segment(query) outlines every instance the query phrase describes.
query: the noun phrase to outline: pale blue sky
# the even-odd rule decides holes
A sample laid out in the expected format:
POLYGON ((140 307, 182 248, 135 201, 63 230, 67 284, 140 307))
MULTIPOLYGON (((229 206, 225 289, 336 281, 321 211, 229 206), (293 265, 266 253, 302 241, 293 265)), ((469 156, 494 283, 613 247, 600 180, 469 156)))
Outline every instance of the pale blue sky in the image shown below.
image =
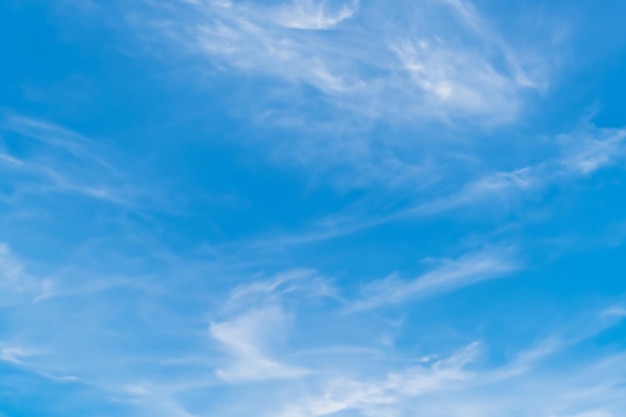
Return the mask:
POLYGON ((621 417, 626 407, 626 100, 626 2, 557 1, 417 0, 6 0, 0 3, 0 396, 1 417, 621 417))

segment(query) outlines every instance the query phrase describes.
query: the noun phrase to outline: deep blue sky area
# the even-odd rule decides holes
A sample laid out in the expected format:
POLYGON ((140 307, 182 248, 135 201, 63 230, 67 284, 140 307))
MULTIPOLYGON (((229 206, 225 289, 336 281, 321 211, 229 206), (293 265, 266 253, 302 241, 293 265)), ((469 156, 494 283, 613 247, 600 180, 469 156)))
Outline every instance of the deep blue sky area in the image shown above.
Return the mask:
POLYGON ((626 77, 625 2, 597 5, 593 1, 394 0, 169 0, 6 0, 0 8, 0 417, 503 417, 622 417, 626 404, 626 77))

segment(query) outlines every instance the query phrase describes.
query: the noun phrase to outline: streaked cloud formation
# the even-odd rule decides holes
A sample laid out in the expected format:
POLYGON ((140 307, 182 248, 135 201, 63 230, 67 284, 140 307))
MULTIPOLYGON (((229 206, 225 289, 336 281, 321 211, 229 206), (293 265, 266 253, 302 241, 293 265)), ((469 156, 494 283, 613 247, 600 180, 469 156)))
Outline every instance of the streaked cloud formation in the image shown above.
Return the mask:
POLYGON ((130 190, 126 190, 128 181, 124 181, 123 177, 98 156, 98 151, 88 140, 75 133, 53 124, 9 113, 4 115, 3 132, 5 137, 0 158, 5 175, 17 176, 20 186, 11 197, 18 198, 21 193, 59 192, 82 195, 92 198, 106 200, 116 203, 128 203, 130 190), (25 156, 19 157, 16 153, 21 153, 25 156))
POLYGON ((435 0, 406 1, 296 0, 56 1, 0 4, 3 56, 0 125, 0 416, 29 415, 167 417, 396 417, 423 416, 496 417, 619 417, 626 406, 625 373, 626 289, 624 282, 626 120, 623 116, 624 71, 622 21, 626 8, 618 3, 597 9, 582 1, 549 4, 435 0))
POLYGON ((523 96, 543 90, 548 81, 549 69, 509 44, 476 10, 471 4, 463 1, 407 2, 401 1, 396 5, 378 2, 300 0, 264 3, 213 0, 205 1, 183 2, 160 6, 167 15, 153 24, 157 29, 153 36, 164 36, 172 40, 171 47, 206 57, 206 66, 222 71, 233 69, 249 74, 265 74, 290 83, 311 86, 327 96, 328 102, 359 116, 396 119, 403 121, 434 118, 439 120, 462 119, 471 123, 505 123, 514 121, 522 110, 523 96), (403 10, 399 21, 396 10, 403 10))
POLYGON ((409 281, 402 281, 393 276, 380 281, 373 282, 364 289, 367 295, 363 300, 359 300, 353 308, 358 310, 392 304, 397 304, 411 300, 440 294, 487 280, 497 278, 516 269, 515 263, 507 258, 512 258, 506 250, 486 251, 468 254, 457 260, 445 260, 436 268, 423 274, 419 277, 409 281))

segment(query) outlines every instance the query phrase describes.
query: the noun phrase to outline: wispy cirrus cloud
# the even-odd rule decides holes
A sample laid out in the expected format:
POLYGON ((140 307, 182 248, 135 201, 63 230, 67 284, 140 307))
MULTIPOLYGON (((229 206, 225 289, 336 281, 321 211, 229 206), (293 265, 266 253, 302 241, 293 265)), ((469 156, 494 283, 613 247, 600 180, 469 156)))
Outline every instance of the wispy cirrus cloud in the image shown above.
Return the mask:
POLYGON ((447 356, 424 358, 421 364, 374 378, 327 377, 318 390, 318 396, 309 394, 291 402, 277 415, 284 416, 313 417, 346 414, 381 416, 389 415, 400 416, 414 415, 417 410, 435 416, 457 415, 462 417, 493 416, 515 413, 522 415, 542 414, 561 417, 585 415, 594 416, 618 416, 624 388, 619 374, 626 364, 623 354, 616 354, 608 358, 596 358, 582 362, 575 356, 568 359, 575 362, 574 368, 556 369, 544 366, 550 358, 561 356, 567 362, 568 351, 580 344, 593 338, 607 328, 605 320, 596 321, 596 325, 579 332, 574 332, 561 339, 551 337, 519 352, 501 366, 484 367, 485 360, 489 353, 489 346, 482 343, 473 343, 447 356))
POLYGON ((256 280, 234 287, 225 301, 222 310, 223 319, 211 322, 209 329, 210 336, 220 347, 227 357, 226 365, 217 369, 216 373, 219 378, 227 381, 236 382, 262 380, 302 378, 312 373, 309 369, 285 363, 280 359, 279 349, 286 341, 289 331, 293 325, 294 316, 282 306, 287 299, 297 299, 304 303, 318 298, 337 297, 336 290, 329 281, 313 270, 298 269, 281 273, 272 278, 256 280))
MULTIPOLYGON (((424 119, 452 120, 472 115, 473 120, 497 124, 515 120, 523 106, 524 93, 547 83, 547 69, 538 69, 535 62, 530 63, 483 19, 473 6, 466 2, 421 2, 417 5, 403 3, 392 6, 382 2, 363 4, 353 1, 294 0, 270 5, 261 5, 239 1, 199 1, 170 4, 166 8, 170 18, 162 17, 156 21, 157 32, 152 35, 168 38, 181 45, 188 51, 206 57, 208 65, 230 68, 255 76, 269 75, 291 83, 310 85, 327 96, 329 103, 370 116, 383 116, 407 120, 424 119), (405 8, 405 18, 400 18, 390 9, 405 8), (504 59, 504 66, 497 63, 504 59)), ((137 27, 145 34, 146 27, 137 27)))
POLYGON ((236 286, 232 291, 225 308, 228 310, 239 309, 249 303, 259 302, 260 299, 265 302, 272 301, 278 302, 288 294, 299 293, 306 297, 332 297, 336 296, 337 290, 328 280, 320 275, 317 271, 310 269, 297 269, 278 274, 273 279, 250 282, 236 286))
MULTIPOLYGON (((403 199, 396 199, 398 188, 402 190, 416 183, 410 179, 397 188, 393 183, 388 191, 365 196, 362 200, 344 208, 341 212, 325 216, 312 225, 310 230, 298 234, 253 242, 253 246, 268 247, 275 245, 296 245, 322 241, 356 233, 367 229, 379 227, 386 224, 436 216, 448 216, 455 211, 472 210, 483 208, 502 210, 506 211, 522 207, 530 200, 541 197, 548 189, 565 187, 581 179, 594 176, 604 169, 619 168, 626 155, 626 133, 625 129, 599 128, 587 122, 574 131, 554 136, 550 140, 554 148, 548 156, 541 157, 533 164, 522 164, 509 170, 495 170, 489 167, 489 160, 480 161, 481 169, 476 169, 467 176, 459 178, 454 171, 446 172, 434 184, 421 188, 412 188, 412 195, 403 199)), ((418 167, 408 165, 400 170, 406 173, 412 168, 419 175, 418 167)), ((427 176, 429 169, 420 173, 427 176)))
POLYGON ((0 349, 0 360, 6 362, 17 365, 23 365, 23 359, 33 355, 34 353, 26 350, 20 347, 12 346, 2 346, 0 349))
MULTIPOLYGON (((390 324, 380 325, 363 318, 359 309, 348 315, 340 314, 345 300, 310 314, 320 299, 328 299, 328 283, 317 272, 303 269, 284 272, 268 277, 252 277, 245 283, 226 288, 219 305, 206 309, 211 322, 204 330, 180 328, 181 323, 198 322, 194 311, 179 310, 180 322, 169 317, 162 294, 150 309, 154 295, 141 292, 123 292, 95 298, 93 294, 77 294, 66 300, 44 299, 39 306, 15 306, 28 309, 30 319, 39 320, 51 310, 64 317, 78 310, 89 310, 89 320, 61 331, 65 322, 47 321, 44 326, 59 330, 55 340, 44 340, 27 333, 1 344, 0 357, 8 364, 48 378, 64 378, 57 375, 76 375, 76 380, 133 407, 137 415, 230 416, 235 408, 210 409, 205 402, 195 407, 186 399, 199 394, 210 399, 216 390, 233 389, 242 401, 233 406, 241 413, 254 411, 257 415, 311 417, 349 414, 410 416, 417 408, 436 416, 450 415, 495 417, 515 411, 528 412, 539 410, 552 416, 567 417, 582 413, 603 412, 614 417, 624 388, 620 383, 626 360, 620 355, 579 361, 575 356, 573 367, 543 367, 547 359, 562 354, 565 361, 579 344, 592 339, 623 320, 622 305, 617 303, 575 318, 571 326, 553 332, 528 348, 514 351, 503 360, 490 361, 490 341, 473 342, 450 350, 408 353, 396 343, 379 344, 383 353, 359 352, 367 357, 355 368, 349 367, 345 351, 336 348, 337 339, 328 338, 334 326, 342 326, 342 342, 359 334, 364 321, 369 323, 367 331, 374 339, 385 333, 390 324), (89 332, 88 325, 112 323, 118 314, 111 308, 120 294, 129 306, 124 319, 134 325, 103 327, 113 332, 89 332), (82 332, 91 335, 89 344, 101 360, 86 362, 70 344, 82 332), (150 351, 119 351, 117 344, 130 342, 141 346, 152 345, 150 351), (315 326, 316 337, 295 343, 290 338, 307 334, 302 322, 315 326), (87 309, 94 299, 108 308, 87 309), (253 400, 260 397, 266 399, 261 405, 253 400), (302 355, 311 347, 316 353, 302 355), (171 343, 180 347, 173 349, 166 347, 171 343), (594 392, 595 400, 584 393, 594 392), (23 348, 36 345, 38 350, 23 348), (203 347, 210 340, 211 349, 203 347)), ((364 299, 372 301, 366 308, 439 295, 492 278, 495 273, 505 274, 518 265, 508 251, 487 250, 444 262, 412 281, 371 284, 380 290, 353 301, 358 304, 364 299)), ((36 320, 29 325, 39 337, 46 334, 36 320)), ((174 290, 176 298, 193 299, 192 295, 174 290)))
POLYGON ((15 189, 14 198, 21 194, 55 192, 81 195, 91 198, 119 204, 131 204, 138 192, 126 183, 126 178, 101 155, 96 144, 84 137, 63 127, 7 112, 2 123, 2 130, 5 134, 0 144, 0 167, 6 174, 4 181, 19 184, 15 189))
POLYGON ((173 213, 184 209, 177 205, 167 186, 150 181, 136 169, 132 172, 122 167, 125 163, 113 157, 114 150, 107 144, 52 122, 7 111, 0 114, 0 171, 4 174, 0 182, 0 198, 10 206, 19 205, 29 207, 24 201, 27 197, 40 202, 48 201, 48 197, 56 195, 66 195, 85 198, 97 203, 107 203, 121 209, 136 209, 144 211, 154 210, 173 213))
MULTIPOLYGON (((572 289, 574 280, 591 280, 612 272, 595 268, 592 276, 557 277, 575 268, 556 268, 544 279, 533 272, 497 286, 485 283, 524 271, 522 257, 538 240, 522 243, 501 231, 510 219, 491 221, 487 208, 510 207, 540 197, 621 164, 625 155, 625 130, 587 126, 574 133, 544 139, 550 143, 530 155, 506 155, 522 147, 491 148, 489 130, 498 135, 521 120, 529 100, 548 91, 552 78, 549 40, 542 39, 523 50, 481 10, 464 0, 375 1, 335 0, 248 1, 240 0, 139 1, 102 4, 102 9, 119 6, 142 39, 153 41, 168 64, 181 56, 203 76, 253 79, 254 83, 216 94, 239 96, 230 105, 245 114, 232 126, 216 126, 217 135, 247 130, 231 139, 264 142, 254 161, 279 154, 280 163, 305 167, 306 176, 284 185, 272 169, 267 182, 234 166, 240 150, 215 150, 216 168, 201 156, 162 164, 165 173, 141 188, 132 174, 112 162, 97 142, 52 123, 12 114, 5 116, 0 143, 0 191, 14 212, 27 208, 34 198, 59 228, 27 230, 22 247, 37 246, 39 235, 61 248, 51 255, 32 249, 43 265, 38 272, 7 245, 0 246, 1 331, 0 366, 58 382, 67 377, 95 391, 102 403, 128 405, 124 413, 98 409, 97 413, 140 416, 391 417, 499 417, 503 416, 618 417, 626 405, 623 341, 610 334, 626 315, 613 296, 601 309, 573 317, 566 308, 589 296, 587 289, 572 289), (139 208, 164 177, 189 169, 179 193, 189 195, 193 213, 173 219, 158 215, 147 220, 139 208), (197 193, 215 187, 223 182, 250 195, 250 211, 214 215, 197 193), (324 171, 322 195, 300 202, 304 182, 324 171), (393 222, 404 223, 332 245, 322 246, 329 239, 393 222), (257 234, 284 227, 291 236, 255 245, 257 234), (471 286, 479 297, 450 305, 446 296, 471 286), (483 224, 474 230, 457 211, 475 209, 483 224), (311 234, 293 230, 309 221, 308 215, 322 217, 311 234), (93 207, 110 209, 115 203, 115 229, 93 207), (559 300, 539 300, 564 283, 569 286, 559 300), (385 279, 371 281, 370 264, 382 272, 399 271, 385 279), (216 249, 209 260, 194 250, 205 242, 216 249), (552 324, 560 313, 572 324, 558 330, 552 324), (47 205, 50 197, 62 197, 65 206, 47 205), (299 251, 287 247, 305 242, 312 245, 299 251), (339 197, 324 187, 346 191, 339 197), (63 218, 63 207, 76 209, 63 218)), ((137 145, 142 153, 182 147, 184 157, 197 150, 165 135, 154 134, 159 146, 137 145)), ((85 415, 84 406, 70 395, 61 398, 85 415)), ((213 140, 194 126, 180 133, 213 140)), ((152 108, 146 99, 146 115, 162 115, 164 108, 152 108)), ((603 280, 600 296, 620 286, 603 280)), ((138 151, 120 146, 119 152, 130 156, 138 151)))
POLYGON ((360 381, 347 378, 343 379, 339 378, 328 381, 325 388, 326 394, 317 398, 311 398, 288 405, 278 416, 283 417, 314 417, 330 415, 340 415, 344 412, 356 412, 362 415, 379 415, 383 412, 397 412, 393 409, 402 397, 419 397, 430 393, 451 390, 458 383, 470 379, 472 373, 464 368, 473 361, 480 351, 479 344, 471 344, 448 357, 427 365, 419 366, 398 372, 392 372, 382 379, 373 381, 360 381))
POLYGON ((394 5, 381 1, 363 3, 352 0, 290 0, 266 2, 197 0, 162 3, 148 1, 119 7, 134 35, 168 61, 184 57, 187 83, 202 84, 208 79, 243 77, 254 90, 254 100, 245 99, 246 92, 237 90, 223 106, 257 134, 247 144, 281 166, 304 168, 322 183, 328 181, 341 190, 425 186, 448 174, 439 170, 439 150, 432 156, 428 144, 446 140, 434 126, 467 128, 461 135, 480 135, 486 130, 515 123, 526 110, 529 99, 543 93, 553 78, 552 58, 558 54, 542 37, 533 48, 519 46, 468 1, 401 1, 394 5), (415 133, 395 132, 397 126, 418 127, 415 133), (383 123, 388 133, 372 134, 378 123, 383 123))
POLYGON ((284 335, 289 324, 289 318, 279 307, 267 307, 260 309, 251 310, 228 321, 210 323, 210 333, 212 338, 220 344, 230 358, 231 362, 227 367, 217 369, 217 376, 228 381, 242 381, 290 378, 299 378, 311 372, 305 369, 285 364, 272 357, 268 350, 273 340, 284 335))
POLYGON ((290 3, 284 3, 277 7, 274 15, 276 23, 284 27, 305 30, 320 30, 329 29, 352 17, 358 10, 360 0, 338 1, 319 0, 295 0, 290 3))
POLYGON ((488 249, 468 254, 454 260, 443 260, 431 270, 411 280, 403 280, 393 275, 380 281, 374 281, 366 286, 358 299, 350 305, 349 310, 358 311, 383 306, 394 305, 440 295, 485 281, 503 277, 519 269, 520 265, 513 255, 510 248, 488 249))
POLYGON ((6 243, 0 242, 0 288, 2 288, 3 296, 0 300, 0 304, 17 302, 21 300, 21 296, 31 297, 31 300, 35 301, 46 297, 53 293, 55 282, 51 279, 38 279, 33 277, 26 271, 24 262, 17 257, 6 243))
POLYGON ((548 187, 568 184, 595 173, 600 170, 612 167, 626 156, 626 129, 604 129, 585 124, 580 130, 554 137, 559 149, 556 154, 537 163, 508 171, 493 172, 468 182, 457 192, 449 196, 419 205, 410 211, 417 215, 438 213, 476 204, 491 204, 495 201, 506 204, 525 199, 542 192, 548 187))

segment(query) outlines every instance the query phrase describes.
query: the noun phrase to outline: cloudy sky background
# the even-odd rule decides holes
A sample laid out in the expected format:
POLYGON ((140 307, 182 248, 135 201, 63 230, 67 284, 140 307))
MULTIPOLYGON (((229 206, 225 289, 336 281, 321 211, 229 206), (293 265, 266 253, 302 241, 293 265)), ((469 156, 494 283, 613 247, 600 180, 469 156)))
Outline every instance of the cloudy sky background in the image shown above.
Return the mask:
POLYGON ((342 0, 5 0, 0 9, 0 417, 44 416, 231 417, 620 417, 626 409, 626 119, 625 4, 569 1, 342 0))

